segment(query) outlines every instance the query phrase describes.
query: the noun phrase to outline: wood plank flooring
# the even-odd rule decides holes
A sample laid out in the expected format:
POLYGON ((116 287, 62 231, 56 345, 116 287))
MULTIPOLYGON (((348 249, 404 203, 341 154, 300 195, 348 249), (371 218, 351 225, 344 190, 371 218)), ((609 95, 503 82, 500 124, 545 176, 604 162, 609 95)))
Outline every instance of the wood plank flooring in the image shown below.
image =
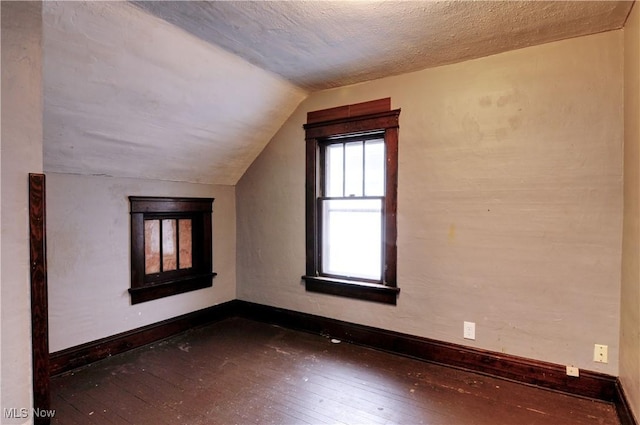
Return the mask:
POLYGON ((182 334, 171 339, 118 355, 51 380, 52 406, 57 412, 52 424, 68 425, 81 424, 197 425, 204 424, 575 424, 619 424, 614 405, 563 394, 469 372, 453 369, 345 343, 332 343, 329 338, 285 329, 241 318, 232 318, 182 334))

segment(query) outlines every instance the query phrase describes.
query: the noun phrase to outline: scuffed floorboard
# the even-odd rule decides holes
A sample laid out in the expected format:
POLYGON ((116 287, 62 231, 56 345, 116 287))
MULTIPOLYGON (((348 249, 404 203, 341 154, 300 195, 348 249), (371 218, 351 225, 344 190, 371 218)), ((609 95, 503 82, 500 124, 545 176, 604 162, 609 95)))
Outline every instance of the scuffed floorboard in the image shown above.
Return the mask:
POLYGON ((52 424, 154 424, 427 424, 619 424, 613 405, 445 367, 344 343, 335 343, 328 338, 289 330, 240 318, 233 318, 177 336, 171 339, 104 360, 84 368, 52 379, 52 407, 57 412, 52 424))

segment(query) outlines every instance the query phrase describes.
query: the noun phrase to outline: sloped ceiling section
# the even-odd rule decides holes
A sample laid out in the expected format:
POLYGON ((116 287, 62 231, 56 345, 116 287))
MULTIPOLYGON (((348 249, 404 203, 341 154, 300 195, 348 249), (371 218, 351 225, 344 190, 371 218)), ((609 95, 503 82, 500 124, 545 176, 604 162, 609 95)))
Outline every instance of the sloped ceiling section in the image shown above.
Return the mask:
POLYGON ((234 185, 294 109, 312 91, 341 86, 470 59, 546 42, 621 28, 633 3, 629 1, 218 1, 48 2, 44 3, 44 171, 119 176, 234 185))
POLYGON ((206 41, 217 44, 257 65, 280 75, 297 85, 312 91, 341 86, 484 56, 542 43, 615 29, 622 27, 633 3, 628 1, 342 1, 212 1, 133 1, 136 5, 180 27, 206 41))
POLYGON ((90 174, 234 185, 277 130, 308 93, 291 83, 144 11, 127 2, 44 2, 44 167, 47 172, 90 174))

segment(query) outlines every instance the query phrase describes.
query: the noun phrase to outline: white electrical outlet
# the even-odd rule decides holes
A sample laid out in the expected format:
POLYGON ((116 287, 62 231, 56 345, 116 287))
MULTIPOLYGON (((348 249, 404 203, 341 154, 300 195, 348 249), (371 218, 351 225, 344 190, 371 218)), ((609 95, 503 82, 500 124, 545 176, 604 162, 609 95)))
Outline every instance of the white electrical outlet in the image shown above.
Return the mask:
POLYGON ((594 349, 594 362, 604 363, 608 363, 608 347, 607 345, 595 344, 594 349))
POLYGON ((566 368, 566 374, 569 376, 575 377, 579 377, 579 368, 574 366, 571 366, 567 365, 566 368))
POLYGON ((463 327, 463 338, 471 340, 475 340, 475 323, 473 322, 466 322, 465 320, 463 327))

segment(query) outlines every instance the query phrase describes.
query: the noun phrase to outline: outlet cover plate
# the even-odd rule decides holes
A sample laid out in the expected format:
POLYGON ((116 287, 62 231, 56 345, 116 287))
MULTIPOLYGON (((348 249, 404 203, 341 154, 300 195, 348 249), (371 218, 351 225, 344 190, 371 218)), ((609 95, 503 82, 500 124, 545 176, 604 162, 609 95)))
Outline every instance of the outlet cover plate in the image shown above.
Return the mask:
POLYGON ((594 362, 604 363, 608 363, 608 347, 607 345, 595 344, 594 347, 594 362))
POLYGON ((464 324, 463 335, 464 339, 475 340, 475 322, 467 322, 465 321, 464 324))
POLYGON ((579 377, 579 368, 574 366, 571 366, 567 365, 566 368, 566 374, 569 376, 575 377, 579 377))

